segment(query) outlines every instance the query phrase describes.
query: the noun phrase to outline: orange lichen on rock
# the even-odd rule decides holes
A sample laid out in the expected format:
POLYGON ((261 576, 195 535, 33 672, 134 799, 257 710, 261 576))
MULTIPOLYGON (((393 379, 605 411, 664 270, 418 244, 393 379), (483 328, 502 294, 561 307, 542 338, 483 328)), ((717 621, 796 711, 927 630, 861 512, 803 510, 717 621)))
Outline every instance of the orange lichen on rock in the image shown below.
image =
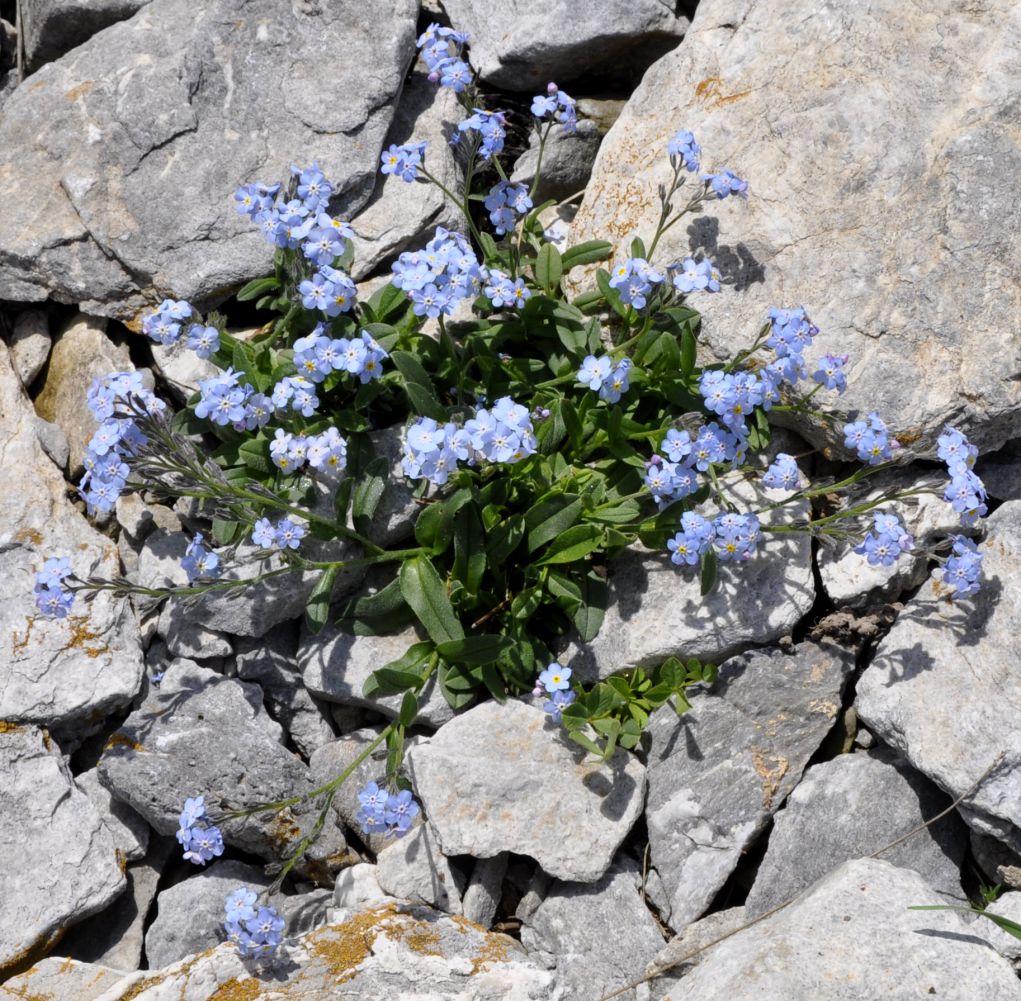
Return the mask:
POLYGON ((342 983, 354 976, 355 970, 371 953, 373 942, 382 929, 381 925, 397 913, 396 905, 391 904, 364 911, 340 925, 329 926, 314 933, 308 938, 308 945, 312 954, 325 961, 330 972, 342 983))

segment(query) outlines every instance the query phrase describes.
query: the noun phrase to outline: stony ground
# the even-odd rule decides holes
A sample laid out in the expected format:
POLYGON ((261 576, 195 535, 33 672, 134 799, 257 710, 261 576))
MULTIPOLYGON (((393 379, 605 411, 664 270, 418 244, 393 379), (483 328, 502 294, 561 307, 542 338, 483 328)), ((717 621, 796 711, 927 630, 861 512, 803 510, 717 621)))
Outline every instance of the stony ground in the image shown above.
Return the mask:
MULTIPOLYGON (((734 2, 518 0, 513 18, 493 0, 382 3, 197 0, 0 0, 0 496, 0 1000, 217 1001, 239 998, 434 998, 592 1001, 648 976, 628 999, 716 1000, 1021 999, 1021 944, 984 919, 909 906, 974 901, 999 886, 991 911, 1021 921, 1021 337, 1018 329, 1021 144, 1015 124, 1021 95, 1021 9, 1008 0, 932 5, 734 2), (724 359, 751 340, 768 305, 804 302, 821 331, 820 350, 851 354, 848 408, 877 409, 910 447, 891 484, 939 480, 935 465, 911 458, 951 420, 980 445, 992 512, 984 528, 985 585, 974 601, 953 606, 938 594, 921 557, 874 569, 846 550, 791 541, 722 580, 708 599, 662 555, 635 548, 614 566, 607 622, 595 642, 563 651, 585 681, 673 655, 721 663, 720 678, 680 720, 668 705, 653 716, 642 752, 596 764, 567 742, 531 701, 480 704, 455 717, 438 691, 422 702, 407 763, 426 818, 398 843, 358 834, 354 789, 384 773, 383 756, 370 757, 336 799, 322 838, 273 901, 289 923, 278 967, 258 977, 221 938, 222 898, 237 885, 269 886, 267 871, 317 819, 311 808, 224 825, 228 853, 202 871, 183 861, 173 834, 185 796, 256 803, 311 789, 339 773, 398 711, 399 701, 363 699, 362 682, 413 638, 310 634, 300 622, 310 583, 264 584, 236 599, 152 608, 102 597, 58 623, 33 615, 31 575, 47 555, 69 552, 99 575, 127 572, 153 585, 182 581, 180 528, 199 526, 194 510, 123 498, 113 518, 90 523, 72 494, 93 423, 83 396, 93 376, 136 366, 171 400, 183 400, 205 371, 192 354, 151 346, 137 334, 140 311, 167 293, 209 307, 270 267, 267 249, 229 205, 235 186, 316 159, 341 188, 336 205, 360 230, 355 278, 374 285, 395 255, 452 217, 431 188, 382 187, 374 173, 384 144, 430 137, 433 172, 453 184, 458 169, 442 138, 457 109, 413 64, 416 33, 438 16, 473 34, 471 57, 496 105, 516 106, 552 78, 576 96, 589 124, 553 145, 547 187, 553 198, 586 197, 559 210, 571 239, 628 239, 651 223, 666 139, 681 126, 753 186, 747 205, 670 232, 664 255, 709 254, 728 286, 706 305, 708 347, 724 359)), ((898 510, 922 546, 955 527, 949 505, 930 497, 898 510)), ((409 532, 409 496, 395 490, 373 529, 391 541, 409 532)), ((783 431, 789 453, 829 447, 824 427, 806 423, 783 431)), ((227 302, 228 324, 242 334, 254 315, 227 302)), ((529 178, 536 154, 521 146, 515 177, 529 178)), ((395 429, 379 433, 380 453, 396 455, 395 429)))

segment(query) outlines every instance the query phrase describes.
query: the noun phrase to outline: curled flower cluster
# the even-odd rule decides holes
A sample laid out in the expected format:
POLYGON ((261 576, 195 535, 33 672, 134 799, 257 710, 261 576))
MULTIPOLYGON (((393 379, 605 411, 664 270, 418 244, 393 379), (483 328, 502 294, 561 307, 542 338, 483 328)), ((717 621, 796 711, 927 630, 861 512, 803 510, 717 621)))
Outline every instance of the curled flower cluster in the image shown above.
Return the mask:
POLYGON ((470 116, 462 120, 458 125, 458 139, 474 133, 479 145, 479 152, 486 161, 494 155, 503 151, 506 134, 506 120, 503 112, 490 112, 476 107, 470 116))
POLYGON ((951 480, 945 491, 944 498, 960 516, 962 524, 969 527, 974 526, 987 512, 987 493, 982 481, 972 470, 978 455, 978 449, 960 432, 947 426, 937 440, 939 458, 946 464, 951 480))
POLYGON ((800 485, 800 473, 795 460, 792 456, 786 453, 778 453, 762 478, 762 484, 769 489, 784 490, 797 490, 800 485))
POLYGON ((166 299, 152 313, 145 316, 142 321, 142 332, 155 342, 167 346, 176 343, 180 338, 182 330, 182 322, 192 316, 194 311, 188 302, 166 299))
POLYGON ((430 81, 459 93, 463 92, 471 82, 471 69, 463 57, 463 46, 468 43, 469 35, 435 23, 430 24, 417 40, 417 45, 428 68, 430 81))
POLYGON ((934 576, 946 586, 952 589, 950 596, 953 600, 972 596, 979 591, 983 556, 979 551, 975 542, 962 535, 951 536, 952 547, 951 554, 942 567, 934 571, 934 576))
POLYGON ((777 361, 773 365, 781 378, 793 384, 807 375, 807 366, 803 356, 804 350, 812 344, 814 338, 819 332, 817 327, 809 321, 803 306, 790 309, 771 308, 768 313, 770 324, 770 332, 766 342, 767 346, 773 349, 777 357, 777 361))
POLYGON ((535 118, 542 120, 549 116, 555 121, 562 125, 566 134, 574 134, 577 129, 577 102, 558 87, 556 83, 550 82, 547 87, 547 92, 543 95, 536 95, 531 106, 531 112, 535 118))
POLYGON ((189 582, 194 582, 213 576, 219 565, 220 561, 218 556, 206 548, 204 544, 204 535, 198 531, 187 547, 185 555, 182 559, 181 564, 187 575, 189 582))
POLYGON ((637 309, 643 309, 647 303, 647 298, 655 286, 664 282, 664 276, 658 272, 643 258, 629 258, 614 267, 609 280, 609 285, 617 290, 622 302, 637 309))
POLYGON ((347 443, 334 426, 317 435, 305 435, 289 433, 280 428, 276 430, 274 439, 270 443, 270 454, 273 462, 283 473, 290 474, 307 465, 322 475, 337 475, 347 467, 347 443))
POLYGON ((383 834, 388 837, 401 837, 410 830, 415 816, 421 811, 410 790, 392 793, 381 787, 375 782, 369 782, 358 794, 360 807, 355 817, 365 834, 383 834))
POLYGON ((503 235, 514 228, 517 216, 524 216, 533 206, 532 200, 529 196, 527 187, 522 184, 513 184, 502 179, 490 191, 483 204, 490 214, 490 219, 497 235, 503 235))
POLYGON ((539 674, 532 694, 540 698, 544 693, 550 697, 544 701, 543 709, 555 724, 562 722, 562 711, 575 701, 576 693, 570 689, 571 668, 562 666, 555 661, 539 674))
POLYGON ((683 129, 677 131, 669 141, 667 147, 668 156, 675 168, 682 167, 690 172, 694 172, 698 169, 701 153, 701 148, 697 142, 693 133, 683 129))
POLYGON ((431 418, 419 418, 408 429, 402 466, 406 475, 413 479, 424 478, 436 485, 444 485, 460 460, 474 466, 479 460, 494 463, 515 463, 536 452, 536 442, 531 417, 527 408, 504 396, 491 409, 481 408, 461 428, 451 422, 441 425, 431 418))
POLYGON ((762 537, 758 518, 753 514, 743 515, 731 512, 720 514, 711 521, 695 512, 689 511, 682 514, 681 529, 667 544, 673 562, 677 565, 695 565, 712 547, 721 561, 747 561, 753 556, 762 537))
POLYGON ((65 589, 63 581, 71 576, 70 562, 68 557, 46 559, 42 570, 35 573, 35 582, 34 590, 36 606, 41 613, 47 616, 57 618, 65 618, 69 612, 74 600, 74 593, 65 589))
POLYGON ((892 566, 902 553, 913 549, 914 540, 907 532, 897 516, 881 512, 874 512, 873 531, 869 531, 862 542, 854 549, 855 553, 865 556, 871 566, 892 566))
POLYGON ((631 360, 626 357, 614 364, 609 356, 598 357, 590 355, 585 357, 577 375, 578 382, 599 394, 600 398, 615 404, 630 387, 631 360))
POLYGON ((272 906, 260 906, 256 910, 257 894, 246 886, 242 886, 228 895, 225 900, 225 912, 224 927, 228 940, 236 944, 239 955, 243 958, 265 959, 272 955, 281 943, 285 924, 284 920, 272 906))
POLYGON ((461 300, 474 298, 479 292, 487 273, 464 236, 438 226, 433 237, 422 251, 402 253, 392 267, 394 275, 391 281, 394 286, 404 290, 412 301, 415 315, 435 318, 441 313, 450 315, 461 300))
POLYGON ((222 855, 224 851, 224 844, 221 830, 209 822, 203 795, 192 798, 187 798, 179 818, 179 828, 175 835, 184 850, 184 858, 197 865, 203 865, 214 857, 222 855))
POLYGON ((261 518, 254 524, 251 539, 253 543, 265 549, 279 548, 284 549, 299 549, 301 539, 306 535, 306 529, 301 525, 294 522, 289 518, 285 517, 278 520, 275 525, 267 518, 261 518))
POLYGON ((896 439, 890 437, 888 428, 876 412, 871 412, 864 421, 857 421, 846 424, 843 429, 845 437, 845 447, 854 449, 859 459, 873 465, 892 459, 894 449, 900 447, 896 439))
POLYGON ((718 199, 723 199, 731 195, 736 195, 747 198, 748 182, 740 178, 727 168, 717 173, 704 175, 702 179, 715 194, 718 199))

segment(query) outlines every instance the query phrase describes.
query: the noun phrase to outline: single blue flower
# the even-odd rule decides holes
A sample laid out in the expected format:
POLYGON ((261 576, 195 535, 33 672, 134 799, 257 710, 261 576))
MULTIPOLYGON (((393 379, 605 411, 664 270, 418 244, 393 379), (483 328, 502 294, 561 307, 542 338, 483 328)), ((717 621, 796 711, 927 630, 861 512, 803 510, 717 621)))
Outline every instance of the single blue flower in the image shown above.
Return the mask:
POLYGON ((538 680, 548 693, 570 689, 570 680, 572 673, 572 668, 565 667, 554 661, 539 675, 538 680))

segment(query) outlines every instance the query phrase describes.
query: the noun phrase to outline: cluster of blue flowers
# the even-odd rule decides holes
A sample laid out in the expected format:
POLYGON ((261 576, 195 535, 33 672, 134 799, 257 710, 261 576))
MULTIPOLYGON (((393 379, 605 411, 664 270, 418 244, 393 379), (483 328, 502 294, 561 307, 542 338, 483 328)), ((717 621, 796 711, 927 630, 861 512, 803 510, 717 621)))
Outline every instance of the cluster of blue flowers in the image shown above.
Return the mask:
POLYGON ((668 141, 667 150, 671 163, 676 169, 682 167, 690 172, 698 171, 700 161, 701 149, 692 132, 681 129, 668 141))
POLYGON ((846 388, 847 382, 843 367, 848 363, 849 355, 840 355, 826 354, 818 363, 813 375, 813 380, 830 390, 836 390, 838 394, 842 394, 846 388))
POLYGON ((180 338, 182 331, 182 323, 193 315, 194 311, 189 302, 166 299, 151 313, 145 316, 142 321, 142 331, 152 340, 165 346, 176 343, 180 338))
POLYGON ((166 405, 144 386, 141 372, 115 372, 105 377, 95 379, 87 393, 87 404, 92 414, 100 425, 88 444, 84 460, 85 472, 79 485, 79 495, 85 500, 89 513, 110 511, 125 488, 130 471, 126 460, 148 441, 132 417, 116 416, 118 400, 154 413, 164 409, 166 405))
POLYGON ((389 837, 401 837, 410 830, 415 816, 421 811, 410 790, 402 790, 396 793, 392 793, 381 787, 375 782, 370 782, 357 794, 360 806, 355 818, 365 834, 383 834, 389 837))
POLYGON ((575 701, 576 693, 570 689, 571 668, 563 666, 555 661, 539 674, 532 693, 534 697, 550 696, 544 701, 543 709, 556 724, 562 722, 562 711, 575 701))
POLYGON ((503 235, 515 227, 517 216, 524 216, 534 205, 524 184, 514 184, 502 179, 490 191, 484 202, 484 206, 490 214, 490 219, 497 235, 503 235))
POLYGON ((943 498, 951 504, 965 526, 974 526, 987 512, 987 494, 983 482, 972 470, 978 455, 978 450, 961 432, 947 426, 937 440, 939 458, 946 464, 951 479, 943 498))
POLYGON ((687 257, 679 264, 668 266, 668 272, 673 272, 672 282, 677 291, 684 295, 699 291, 704 291, 710 293, 716 293, 721 291, 720 274, 712 263, 707 258, 697 263, 693 258, 687 257))
POLYGON ((843 427, 845 447, 855 450, 857 457, 872 466, 891 459, 895 449, 900 447, 899 442, 890 436, 888 428, 876 412, 871 412, 865 419, 848 423, 843 427))
POLYGON ((336 269, 328 265, 323 265, 311 278, 301 281, 298 288, 304 308, 323 311, 329 317, 335 317, 352 309, 356 299, 356 288, 354 282, 344 271, 336 269))
POLYGON ((598 357, 590 355, 585 357, 577 373, 577 381, 593 391, 598 392, 600 398, 615 404, 630 387, 631 361, 626 357, 614 364, 609 356, 598 357))
POLYGON ((622 303, 641 310, 647 303, 647 298, 654 288, 664 281, 664 276, 658 272, 643 258, 629 258, 614 267, 609 280, 610 286, 617 290, 622 303))
POLYGON ((666 455, 655 454, 648 460, 644 483, 661 509, 696 492, 699 486, 697 472, 708 472, 710 466, 729 462, 736 466, 743 461, 748 446, 744 436, 731 432, 714 421, 701 426, 693 439, 687 430, 669 429, 659 448, 666 455))
POLYGON ((865 557, 871 566, 892 566, 902 553, 913 549, 914 541, 896 515, 875 511, 873 521, 873 531, 869 531, 860 545, 854 548, 854 552, 865 557))
POLYGON ((181 565, 187 575, 189 582, 195 582, 213 576, 218 568, 220 563, 219 557, 204 546, 204 535, 198 531, 187 547, 185 556, 181 559, 181 565))
POLYGON ((400 178, 407 183, 413 183, 418 177, 418 168, 423 166, 425 151, 427 147, 427 141, 421 141, 402 144, 393 144, 381 154, 381 172, 385 175, 392 175, 400 178))
POLYGON ((809 320, 803 307, 787 309, 773 307, 769 310, 770 332, 766 342, 767 346, 773 349, 777 359, 772 365, 782 379, 793 384, 807 376, 807 365, 804 359, 804 350, 812 344, 814 338, 819 332, 817 327, 809 320))
POLYGON ((289 518, 285 517, 278 520, 275 525, 267 518, 261 518, 254 524, 251 539, 253 543, 265 549, 279 548, 284 549, 298 549, 302 538, 306 535, 306 529, 301 525, 294 522, 289 518))
POLYGON ((934 575, 946 586, 952 589, 950 597, 954 599, 970 597, 979 591, 983 556, 979 553, 975 542, 962 535, 951 536, 952 551, 943 566, 934 571, 934 575))
POLYGON ((559 88, 554 82, 547 84, 547 92, 543 95, 536 95, 531 106, 531 112, 535 118, 542 120, 549 116, 555 121, 562 125, 566 134, 574 134, 577 129, 577 104, 575 100, 559 88))
POLYGON ((228 940, 235 944, 241 957, 247 959, 264 959, 270 957, 281 943, 285 924, 284 920, 272 906, 260 906, 256 910, 257 894, 246 886, 242 886, 228 895, 225 900, 225 914, 224 927, 228 940))
POLYGON ((252 386, 240 382, 241 375, 229 367, 219 375, 199 382, 200 399, 193 410, 198 418, 207 418, 219 426, 232 425, 236 431, 252 430, 265 425, 269 420, 274 408, 271 400, 263 394, 255 392, 252 386))
POLYGON ((475 107, 472 114, 458 123, 458 134, 455 141, 471 133, 475 134, 475 139, 479 144, 479 152, 486 161, 503 151, 506 134, 506 120, 503 112, 491 112, 475 107))
POLYGON ((417 40, 417 45, 428 68, 430 81, 459 93, 463 92, 471 82, 472 74, 470 67, 462 57, 464 45, 468 42, 469 35, 435 23, 430 24, 417 40))
POLYGON ((762 484, 769 489, 784 490, 797 490, 800 485, 800 472, 794 457, 786 453, 778 453, 762 478, 762 484))
POLYGON ((487 274, 487 283, 483 291, 495 308, 510 306, 521 309, 533 293, 527 287, 523 278, 512 279, 502 272, 496 269, 490 269, 487 274))
POLYGON ((419 418, 408 428, 402 465, 405 474, 412 479, 424 478, 436 485, 444 485, 460 460, 471 465, 483 460, 492 463, 514 463, 534 454, 537 448, 531 416, 525 407, 504 396, 490 409, 478 408, 473 416, 461 428, 451 422, 441 425, 431 418, 419 418))
POLYGON ((346 468, 347 458, 347 443, 334 426, 317 435, 306 435, 290 433, 280 428, 276 430, 274 439, 270 443, 270 454, 273 462, 284 474, 292 474, 306 465, 320 474, 329 477, 336 476, 346 468))
POLYGON ((424 249, 420 251, 402 253, 392 267, 394 275, 391 281, 394 286, 404 290, 412 301, 414 314, 436 318, 441 313, 449 316, 463 299, 475 299, 488 275, 464 235, 439 227, 424 249))
POLYGON ((703 175, 702 179, 721 201, 730 195, 736 195, 747 198, 748 182, 743 180, 727 169, 723 169, 719 173, 703 175))
POLYGON ((762 538, 759 521, 756 515, 727 512, 718 515, 711 521, 695 512, 690 511, 683 514, 681 520, 681 529, 667 544, 671 554, 671 560, 677 565, 695 565, 710 548, 714 549, 720 561, 747 561, 753 556, 762 538))
POLYGON ((197 865, 203 865, 214 857, 222 855, 224 851, 224 844, 221 830, 209 822, 203 796, 186 799, 183 809, 179 816, 179 828, 175 836, 185 851, 183 857, 197 865))
POLYGON ((318 324, 311 333, 296 340, 293 346, 293 361, 299 375, 319 384, 333 371, 342 371, 357 377, 362 384, 381 377, 383 372, 381 363, 390 356, 367 331, 363 330, 358 338, 332 338, 326 335, 324 324, 318 324))
POLYGON ((719 416, 723 424, 741 439, 747 435, 746 418, 758 406, 770 407, 771 401, 766 398, 766 384, 752 373, 744 371, 729 373, 719 369, 705 369, 700 378, 700 390, 707 409, 719 416))
POLYGON ((46 559, 42 570, 35 573, 34 595, 37 609, 44 615, 56 618, 66 618, 74 601, 74 593, 64 588, 63 581, 72 575, 69 557, 46 559))

